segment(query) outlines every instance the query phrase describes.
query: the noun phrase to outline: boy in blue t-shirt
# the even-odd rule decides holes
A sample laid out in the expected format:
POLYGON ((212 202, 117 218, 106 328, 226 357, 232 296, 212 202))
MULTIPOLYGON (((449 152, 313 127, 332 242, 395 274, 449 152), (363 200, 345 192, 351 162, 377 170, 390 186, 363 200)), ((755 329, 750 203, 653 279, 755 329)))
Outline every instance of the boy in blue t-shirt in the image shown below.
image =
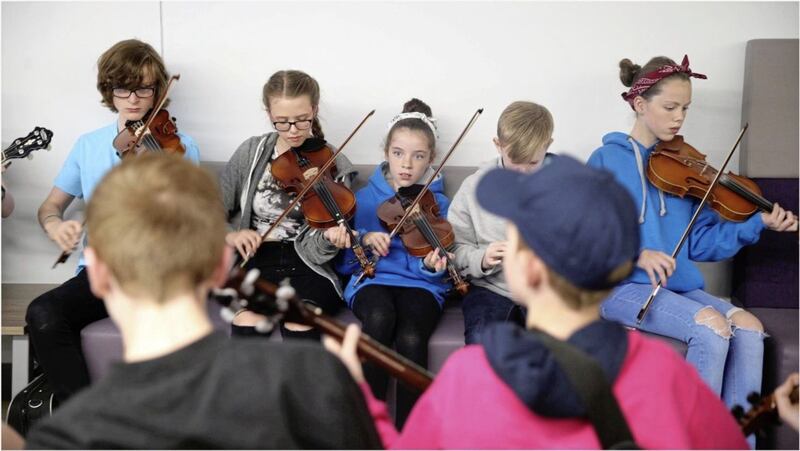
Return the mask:
MULTIPOLYGON (((132 39, 118 42, 100 56, 98 63, 97 87, 102 96, 102 104, 118 115, 115 122, 81 136, 72 149, 55 181, 51 191, 38 210, 38 221, 48 236, 64 251, 69 252, 77 248, 84 228, 80 222, 62 218, 66 209, 76 197, 89 201, 95 187, 104 175, 121 160, 113 146, 113 140, 129 121, 141 121, 166 89, 169 76, 161 58, 151 45, 138 40, 132 39)), ((108 316, 102 301, 91 293, 81 254, 75 276, 60 286, 36 298, 27 308, 26 319, 33 347, 39 362, 50 380, 57 401, 62 402, 78 390, 89 384, 89 378, 80 343, 80 331, 84 326, 108 316)), ((178 134, 186 150, 185 157, 199 163, 199 151, 192 139, 185 135, 178 134)))

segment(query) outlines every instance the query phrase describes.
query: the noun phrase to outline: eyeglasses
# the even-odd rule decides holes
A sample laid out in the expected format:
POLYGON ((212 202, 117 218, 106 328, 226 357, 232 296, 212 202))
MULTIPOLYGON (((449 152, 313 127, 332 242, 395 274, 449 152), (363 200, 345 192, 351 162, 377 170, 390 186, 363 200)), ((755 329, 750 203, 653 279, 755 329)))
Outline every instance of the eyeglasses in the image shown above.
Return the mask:
POLYGON ((122 88, 113 88, 112 93, 114 97, 126 99, 130 97, 131 93, 135 93, 138 98, 148 98, 153 96, 155 92, 155 88, 151 87, 140 87, 133 90, 122 88))
POLYGON ((305 130, 310 128, 312 124, 313 119, 308 119, 304 120, 294 121, 289 121, 271 122, 277 131, 289 131, 293 125, 294 125, 297 130, 305 130))

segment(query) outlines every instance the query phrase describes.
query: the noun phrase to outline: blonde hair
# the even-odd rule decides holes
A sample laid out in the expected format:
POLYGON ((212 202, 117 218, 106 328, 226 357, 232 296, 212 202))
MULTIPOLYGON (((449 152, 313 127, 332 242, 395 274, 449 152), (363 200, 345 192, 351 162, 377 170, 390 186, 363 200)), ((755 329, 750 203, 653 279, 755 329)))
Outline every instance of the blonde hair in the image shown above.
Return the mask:
POLYGON ((107 264, 116 280, 128 295, 136 297, 153 297, 158 303, 188 291, 194 291, 198 285, 210 278, 221 259, 225 244, 226 226, 224 210, 218 185, 209 172, 175 155, 144 154, 127 160, 109 172, 96 188, 87 208, 86 219, 89 244, 103 262, 107 264))
MULTIPOLYGON (((596 305, 603 301, 609 295, 613 288, 596 290, 591 290, 578 287, 546 266, 549 281, 552 288, 560 297, 568 307, 574 310, 579 310, 583 308, 596 305)), ((633 261, 627 261, 616 268, 608 275, 607 281, 611 283, 616 284, 624 280, 631 272, 633 265, 633 261)))
POLYGON ((507 106, 500 116, 497 126, 497 137, 502 147, 507 149, 508 156, 512 162, 520 164, 531 162, 535 155, 548 145, 552 136, 554 128, 554 122, 551 114, 547 108, 536 103, 525 101, 516 101, 507 106))
MULTIPOLYGON (((546 270, 550 286, 553 290, 564 302, 566 306, 574 310, 578 310, 598 304, 608 297, 613 288, 605 289, 588 289, 579 287, 574 284, 553 270, 543 262, 546 270)), ((605 280, 611 284, 616 285, 629 276, 633 268, 633 261, 625 261, 609 273, 605 280)), ((535 253, 524 241, 521 237, 518 241, 518 250, 522 251, 525 250, 535 253)))

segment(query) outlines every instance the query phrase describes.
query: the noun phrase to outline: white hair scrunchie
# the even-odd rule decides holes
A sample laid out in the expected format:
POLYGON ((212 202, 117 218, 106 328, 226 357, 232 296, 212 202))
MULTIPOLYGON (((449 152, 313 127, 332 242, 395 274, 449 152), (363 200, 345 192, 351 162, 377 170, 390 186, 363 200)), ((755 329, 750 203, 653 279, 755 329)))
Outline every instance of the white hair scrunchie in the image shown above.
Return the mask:
POLYGON ((430 128, 434 135, 437 140, 439 138, 438 133, 436 125, 436 119, 429 117, 423 113, 419 112, 407 112, 405 113, 401 113, 395 116, 389 123, 387 129, 387 133, 398 122, 402 120, 411 118, 418 119, 422 121, 430 128))

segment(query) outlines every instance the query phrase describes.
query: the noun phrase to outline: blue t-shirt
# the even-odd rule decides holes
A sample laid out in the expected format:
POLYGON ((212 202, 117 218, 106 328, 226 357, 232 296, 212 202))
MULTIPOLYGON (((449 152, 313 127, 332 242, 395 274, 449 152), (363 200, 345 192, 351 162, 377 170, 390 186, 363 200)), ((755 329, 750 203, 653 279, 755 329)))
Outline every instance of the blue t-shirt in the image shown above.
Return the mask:
MULTIPOLYGON (((96 186, 107 172, 122 161, 113 146, 113 140, 118 135, 117 121, 112 124, 80 136, 67 158, 53 185, 68 194, 89 201, 96 186)), ((185 158, 199 164, 199 151, 197 146, 191 138, 181 133, 177 133, 186 150, 185 158)), ((85 264, 82 251, 76 272, 80 272, 85 264)))

